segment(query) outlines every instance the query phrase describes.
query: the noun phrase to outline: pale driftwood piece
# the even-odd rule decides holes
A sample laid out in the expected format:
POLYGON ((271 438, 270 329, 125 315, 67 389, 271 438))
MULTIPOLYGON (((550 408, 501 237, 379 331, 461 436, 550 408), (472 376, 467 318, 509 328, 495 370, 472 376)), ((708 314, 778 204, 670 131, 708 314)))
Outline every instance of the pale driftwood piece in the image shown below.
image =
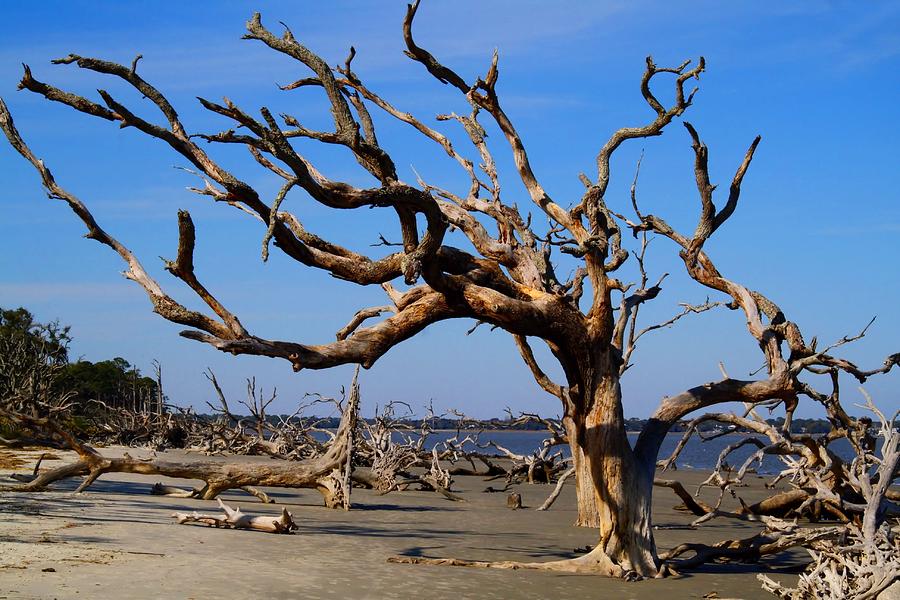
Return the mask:
MULTIPOLYGON (((151 489, 151 494, 171 497, 186 498, 199 498, 201 494, 201 490, 195 489, 189 490, 172 486, 164 485, 161 483, 155 483, 151 489)), ((263 503, 275 503, 275 501, 264 492, 256 488, 249 486, 244 486, 239 489, 258 498, 263 503)))
POLYGON ((298 529, 298 525, 294 522, 292 513, 288 512, 286 508, 282 508, 281 515, 277 517, 261 516, 252 516, 245 514, 238 508, 233 509, 228 506, 219 498, 217 500, 220 507, 224 512, 222 516, 200 514, 196 512, 190 513, 173 513, 172 517, 176 519, 178 524, 182 524, 195 522, 217 527, 258 531, 270 533, 289 534, 298 529))
POLYGON ((172 486, 165 485, 158 482, 151 487, 151 495, 157 495, 180 498, 198 498, 201 490, 195 489, 189 490, 172 486))
MULTIPOLYGON (((694 231, 679 232, 660 216, 641 213, 633 183, 630 218, 615 212, 606 197, 614 152, 628 141, 657 137, 689 109, 697 89, 686 88, 706 70, 705 60, 661 68, 648 56, 639 89, 650 114, 643 124, 617 129, 598 149, 596 177, 581 176, 586 191, 568 210, 552 198, 537 176, 521 136, 498 96, 499 54, 495 53, 483 77, 461 76, 415 42, 412 28, 420 3, 409 5, 402 29, 407 55, 439 81, 457 89, 472 112, 442 115, 441 120, 461 125, 480 166, 451 144, 450 138, 373 93, 351 69, 353 54, 336 68, 298 41, 288 28, 278 36, 265 27, 258 13, 248 22, 246 36, 301 64, 309 73, 284 89, 315 85, 322 89, 334 126, 327 131, 310 130, 293 117, 261 108, 259 119, 226 99, 223 105, 200 99, 202 107, 230 120, 228 130, 189 136, 168 98, 127 65, 74 54, 54 61, 120 79, 157 107, 162 125, 144 119, 105 91, 100 91, 101 104, 37 80, 27 66, 19 86, 88 115, 133 129, 164 144, 192 166, 203 185, 193 190, 251 216, 263 239, 264 255, 272 245, 294 261, 359 285, 382 285, 392 305, 360 309, 331 343, 313 345, 255 336, 197 277, 193 257, 196 233, 189 213, 178 213, 179 239, 176 258, 164 266, 205 304, 204 312, 187 309, 163 289, 128 248, 100 227, 86 205, 56 182, 46 164, 31 151, 15 127, 6 106, 0 101, 0 124, 13 148, 34 167, 51 197, 65 202, 87 228, 87 237, 111 248, 126 263, 126 277, 141 286, 158 315, 188 328, 180 334, 226 353, 264 356, 286 360, 296 371, 356 363, 368 368, 393 347, 441 320, 465 318, 511 333, 538 386, 561 401, 563 427, 575 470, 578 525, 598 527, 598 541, 591 553, 572 562, 548 563, 542 569, 637 577, 656 577, 662 564, 654 541, 650 515, 654 467, 666 433, 689 414, 728 402, 743 402, 751 406, 785 404, 788 422, 802 394, 830 409, 836 425, 833 438, 859 439, 835 395, 820 394, 805 381, 810 377, 849 374, 861 382, 900 364, 900 354, 890 355, 881 367, 866 370, 834 355, 832 349, 862 336, 847 338, 820 350, 770 298, 722 274, 704 246, 736 211, 744 180, 761 138, 752 141, 718 206, 709 174, 709 151, 692 125, 684 123, 693 152, 698 214, 694 231), (643 335, 675 323, 679 317, 642 329, 635 324, 643 304, 659 297, 664 277, 648 278, 644 265, 646 241, 641 244, 638 283, 621 280, 620 269, 632 257, 626 247, 629 229, 634 235, 655 234, 671 243, 689 277, 720 301, 684 306, 683 316, 720 303, 739 312, 764 361, 764 373, 743 379, 727 376, 663 398, 633 447, 629 441, 620 382, 643 335), (398 251, 377 258, 333 243, 307 230, 297 216, 284 209, 293 190, 301 189, 314 201, 336 210, 387 209, 397 216, 398 251), (400 180, 394 159, 379 143, 369 105, 414 128, 464 169, 464 190, 444 190, 421 180, 416 187, 400 180), (327 178, 291 144, 295 137, 344 147, 377 183, 367 189, 327 178), (281 191, 270 201, 212 157, 219 144, 240 144, 276 178, 281 191), (487 141, 482 118, 498 128, 517 177, 547 227, 527 217, 502 195, 494 146, 487 141), (531 338, 547 345, 565 380, 554 382, 539 365, 529 345, 531 338), (569 253, 580 265, 567 280, 554 271, 554 252, 569 253), (663 78, 671 78, 673 89, 664 105, 655 89, 663 78), (392 287, 395 280, 409 287, 404 292, 392 287), (465 238, 451 245, 451 235, 465 238)), ((835 507, 836 481, 825 477, 822 466, 834 463, 827 450, 801 449, 809 440, 785 437, 792 450, 817 462, 803 508, 835 507)), ((342 484, 340 462, 315 473, 324 488, 342 484)), ((274 476, 265 481, 252 477, 228 485, 269 485, 274 476)), ((736 485, 729 476, 709 482, 724 491, 736 485)), ((783 442, 770 439, 762 454, 780 453, 783 442)), ((388 489, 392 489, 389 460, 384 472, 388 489)), ((440 473, 430 477, 443 489, 440 473)), ((93 469, 86 484, 102 472, 93 469)))
POLYGON ((573 466, 560 476, 554 489, 544 502, 536 510, 541 511, 545 511, 550 509, 560 494, 566 481, 575 474, 575 469, 573 466))

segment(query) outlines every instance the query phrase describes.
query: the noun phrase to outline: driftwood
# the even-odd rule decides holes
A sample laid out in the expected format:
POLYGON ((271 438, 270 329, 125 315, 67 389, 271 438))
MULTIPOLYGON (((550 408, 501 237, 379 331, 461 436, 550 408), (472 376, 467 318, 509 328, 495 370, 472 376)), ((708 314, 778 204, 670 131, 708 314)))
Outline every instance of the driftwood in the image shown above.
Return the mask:
POLYGON ((298 529, 292 514, 282 507, 281 515, 277 517, 261 516, 252 516, 245 514, 238 508, 233 509, 228 506, 219 498, 218 503, 224 514, 220 516, 214 515, 199 514, 195 512, 189 513, 176 512, 171 516, 176 519, 178 524, 193 523, 199 523, 214 527, 241 529, 282 534, 289 534, 298 529))
POLYGON ((665 487, 672 489, 679 498, 683 501, 683 505, 685 509, 698 516, 703 516, 715 510, 703 502, 694 498, 684 487, 681 483, 676 480, 670 480, 659 478, 655 478, 653 482, 654 486, 665 487))
MULTIPOLYGON (((473 464, 474 456, 464 449, 465 444, 477 444, 477 433, 463 438, 459 429, 453 437, 432 444, 429 451, 426 446, 429 436, 434 433, 432 423, 436 418, 432 405, 428 407, 427 417, 421 419, 419 429, 414 429, 402 422, 395 413, 396 407, 402 404, 411 412, 410 407, 404 403, 392 402, 376 413, 373 423, 362 422, 353 460, 369 467, 353 477, 354 481, 385 494, 417 484, 423 489, 437 492, 449 500, 466 502, 464 498, 452 492, 453 474, 458 473, 458 469, 442 466, 441 460, 457 461, 466 460, 473 464), (416 476, 411 473, 412 467, 428 467, 423 474, 416 476)), ((491 468, 491 462, 485 458, 483 462, 491 468)), ((461 424, 467 421, 464 417, 456 421, 461 424)), ((468 471, 462 469, 463 475, 468 471)))
POLYGON ((554 489, 541 506, 535 509, 539 511, 546 511, 553 505, 560 494, 567 480, 575 474, 575 468, 572 467, 560 476, 557 481, 556 485, 554 489))
MULTIPOLYGON (((189 490, 172 486, 165 485, 161 483, 155 483, 151 489, 151 494, 171 497, 186 498, 201 498, 203 493, 201 489, 193 489, 189 490)), ((264 492, 251 486, 241 486, 240 490, 258 498, 263 503, 275 503, 275 501, 264 492)))
POLYGON ((121 458, 106 457, 82 442, 49 417, 36 418, 20 413, 6 413, 18 422, 33 428, 49 431, 65 441, 67 446, 78 453, 79 461, 44 472, 31 481, 17 486, 2 486, 1 490, 25 492, 42 490, 56 481, 78 475, 88 475, 75 491, 82 492, 103 474, 121 472, 205 481, 203 488, 188 495, 208 500, 229 489, 242 489, 267 501, 268 497, 256 490, 256 486, 300 488, 314 488, 321 492, 327 507, 345 507, 350 491, 344 476, 351 451, 350 442, 356 423, 359 405, 358 372, 352 384, 348 402, 334 439, 322 455, 303 461, 282 461, 258 464, 243 462, 216 462, 200 460, 177 461, 155 457, 138 459, 126 454, 121 458))
POLYGON ((841 535, 837 537, 825 537, 803 544, 813 559, 812 564, 800 577, 796 588, 788 588, 763 575, 758 576, 765 589, 786 600, 800 600, 811 597, 856 600, 873 599, 900 579, 900 523, 891 526, 886 517, 891 505, 886 494, 894 479, 900 476, 900 433, 895 424, 899 411, 889 418, 876 408, 867 395, 867 406, 880 420, 881 450, 874 473, 869 467, 869 455, 864 453, 858 456, 849 469, 849 478, 864 503, 860 524, 850 523, 841 528, 841 535))
POLYGON ((568 469, 567 465, 572 459, 564 459, 561 451, 557 450, 557 446, 568 445, 568 436, 560 419, 550 419, 531 413, 521 413, 518 417, 514 417, 512 411, 507 407, 507 413, 512 424, 520 426, 530 423, 540 423, 547 429, 547 437, 542 440, 535 451, 530 454, 520 454, 512 451, 494 441, 490 441, 485 444, 478 444, 482 448, 492 448, 511 461, 511 466, 504 471, 508 483, 524 482, 529 484, 540 483, 550 483, 568 469))
MULTIPOLYGON (((711 421, 739 427, 749 433, 723 448, 708 478, 699 485, 697 492, 706 487, 718 488, 718 498, 714 506, 689 505, 692 501, 683 489, 679 494, 694 514, 714 516, 726 495, 735 495, 741 503, 740 514, 787 518, 802 517, 813 521, 832 520, 847 522, 861 519, 865 509, 858 476, 853 473, 853 462, 847 463, 831 450, 830 446, 836 439, 846 439, 856 451, 855 462, 870 465, 878 459, 870 454, 877 435, 870 431, 871 420, 866 418, 855 419, 846 414, 838 401, 825 402, 828 417, 835 425, 829 434, 818 436, 794 433, 789 430, 789 421, 781 427, 766 422, 751 405, 744 414, 710 413, 692 420, 671 457, 660 463, 665 470, 672 466, 691 435, 698 435, 698 424, 711 421), (773 488, 778 482, 787 482, 792 489, 777 492, 765 499, 748 506, 737 492, 750 469, 767 456, 775 456, 782 464, 782 470, 767 484, 773 488), (727 462, 733 452, 746 445, 757 449, 736 468, 727 462)), ((888 513, 900 514, 900 507, 890 504, 898 498, 896 490, 886 488, 883 495, 888 513)), ((837 400, 839 391, 836 378, 831 398, 837 400)), ((717 434, 700 440, 714 439, 722 434, 717 434)), ((877 410, 870 401, 867 405, 871 410, 877 410)))
POLYGON ((23 483, 29 483, 38 477, 40 466, 45 458, 52 455, 46 453, 42 453, 35 465, 31 474, 21 474, 13 473, 9 475, 10 478, 23 483))

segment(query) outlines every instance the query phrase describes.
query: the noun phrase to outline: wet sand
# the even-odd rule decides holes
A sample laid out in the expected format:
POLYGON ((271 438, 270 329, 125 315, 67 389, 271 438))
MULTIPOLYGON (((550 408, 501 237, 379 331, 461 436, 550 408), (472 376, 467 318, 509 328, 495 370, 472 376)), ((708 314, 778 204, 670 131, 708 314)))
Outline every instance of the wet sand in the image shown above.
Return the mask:
MULTIPOLYGON (((58 484, 60 491, 32 494, 0 493, 0 598, 176 598, 191 599, 255 597, 278 598, 624 598, 670 600, 685 598, 773 598, 760 589, 754 574, 763 570, 781 581, 793 581, 804 556, 753 565, 711 565, 683 577, 629 583, 597 577, 536 572, 389 564, 385 559, 398 554, 490 560, 536 561, 575 557, 574 549, 595 543, 595 531, 571 526, 575 519, 574 484, 569 483, 550 512, 535 512, 553 487, 545 485, 518 485, 512 489, 522 494, 525 510, 506 509, 506 493, 483 493, 486 486, 503 487, 476 477, 457 477, 454 488, 468 503, 451 502, 432 492, 408 491, 380 496, 368 490, 353 490, 353 511, 326 510, 316 490, 267 490, 279 504, 265 505, 239 491, 222 494, 225 502, 253 514, 278 514, 285 505, 301 528, 292 536, 174 524, 173 511, 219 513, 215 502, 149 495, 151 484, 158 482, 186 487, 198 482, 113 473, 98 480, 86 493, 74 495, 77 479, 58 484)), ((688 541, 713 542, 725 538, 750 536, 760 529, 757 525, 719 519, 696 529, 688 528, 692 515, 672 509, 679 501, 669 489, 654 489, 654 521, 660 550, 688 541)), ((692 491, 705 473, 683 470, 665 474, 681 481, 692 491)), ((765 495, 761 479, 752 478, 752 485, 739 491, 750 502, 765 495)), ((29 473, 39 452, 21 451, 25 464, 8 472, 29 473)), ((103 454, 120 454, 122 449, 106 448, 103 454)), ((56 452, 62 460, 71 460, 71 453, 56 452)), ((128 449, 134 457, 148 452, 128 449)), ((269 460, 256 457, 240 457, 244 460, 269 460)), ((711 492, 700 496, 712 500, 711 492)))

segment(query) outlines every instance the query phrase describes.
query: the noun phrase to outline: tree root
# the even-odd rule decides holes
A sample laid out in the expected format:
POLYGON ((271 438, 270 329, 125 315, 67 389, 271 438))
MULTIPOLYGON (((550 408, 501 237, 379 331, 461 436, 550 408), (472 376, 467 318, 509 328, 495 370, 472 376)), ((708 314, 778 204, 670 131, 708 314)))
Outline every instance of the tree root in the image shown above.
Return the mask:
POLYGON ((627 570, 613 562, 607 555, 596 547, 588 553, 577 558, 545 562, 497 561, 482 561, 451 558, 432 558, 416 556, 393 556, 388 558, 387 562, 397 564, 444 566, 514 570, 522 569, 575 574, 586 574, 633 580, 641 579, 641 576, 633 571, 627 570))

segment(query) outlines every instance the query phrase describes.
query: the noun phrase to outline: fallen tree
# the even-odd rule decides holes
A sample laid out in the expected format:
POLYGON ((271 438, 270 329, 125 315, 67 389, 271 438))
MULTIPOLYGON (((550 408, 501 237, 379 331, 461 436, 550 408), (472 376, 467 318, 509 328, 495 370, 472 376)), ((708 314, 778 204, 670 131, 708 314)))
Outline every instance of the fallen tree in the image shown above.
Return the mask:
POLYGON ((60 480, 82 475, 86 476, 75 491, 82 492, 105 473, 128 473, 204 481, 205 485, 201 489, 186 495, 208 500, 227 490, 241 489, 266 501, 266 496, 255 487, 315 488, 322 494, 325 506, 349 508, 352 441, 359 409, 359 389, 356 377, 354 377, 341 421, 332 441, 321 455, 301 461, 277 461, 269 463, 253 463, 233 461, 181 460, 155 457, 139 459, 126 454, 122 457, 108 457, 81 441, 51 416, 36 417, 4 407, 0 407, 4 416, 30 428, 53 436, 78 455, 77 461, 41 473, 22 485, 0 486, 0 490, 22 492, 39 491, 60 480))
MULTIPOLYGON (((272 245, 297 262, 359 285, 381 285, 390 304, 360 309, 329 343, 312 345, 255 336, 200 280, 194 270, 195 226, 187 210, 178 213, 179 242, 176 257, 164 265, 206 304, 206 313, 189 309, 171 297, 126 246, 100 227, 85 204, 59 184, 18 133, 5 104, 0 103, 0 124, 13 147, 36 169, 51 197, 64 200, 88 229, 87 237, 110 247, 127 263, 126 277, 144 288, 156 314, 188 328, 181 335, 227 353, 260 355, 287 360, 296 371, 356 363, 367 368, 396 345, 442 320, 466 318, 509 332, 539 386, 560 401, 575 474, 580 524, 598 527, 598 543, 589 554, 574 560, 542 564, 541 569, 588 572, 619 577, 653 577, 663 571, 654 538, 650 511, 654 474, 660 446, 670 427, 691 413, 728 402, 780 404, 791 416, 801 395, 823 402, 803 376, 848 374, 861 382, 892 369, 900 360, 895 354, 877 369, 864 370, 809 341, 771 298, 723 275, 703 246, 736 212, 743 182, 761 138, 753 140, 732 179, 725 202, 717 206, 708 168, 709 152, 695 128, 684 122, 694 154, 694 172, 700 207, 694 232, 682 233, 661 217, 641 211, 633 183, 629 218, 606 201, 613 154, 626 141, 657 136, 691 106, 696 90, 684 89, 706 69, 705 60, 662 68, 648 56, 639 91, 653 115, 642 125, 617 129, 598 150, 595 176, 580 175, 585 191, 567 207, 553 199, 535 174, 522 138, 498 98, 499 58, 495 53, 484 77, 463 77, 416 43, 412 31, 419 3, 409 6, 402 28, 408 55, 436 79, 458 90, 472 110, 468 115, 442 114, 438 119, 460 124, 480 165, 460 153, 447 136, 373 92, 352 69, 353 48, 344 64, 331 67, 287 30, 279 37, 265 27, 258 13, 247 24, 246 37, 304 64, 312 74, 284 87, 286 91, 310 86, 325 93, 335 131, 315 131, 286 113, 279 120, 264 106, 258 118, 227 99, 221 104, 201 99, 202 107, 229 120, 227 130, 189 135, 168 98, 138 73, 138 58, 130 66, 73 54, 53 61, 108 75, 133 88, 157 108, 166 122, 161 126, 142 117, 104 90, 99 91, 103 104, 39 81, 26 65, 20 88, 160 141, 193 166, 203 184, 194 191, 242 211, 261 225, 263 261, 272 245), (721 305, 740 312, 765 361, 764 375, 756 379, 724 377, 663 398, 632 448, 627 435, 620 383, 644 335, 721 305), (281 207, 296 189, 332 209, 386 208, 397 215, 402 250, 377 258, 334 244, 307 230, 297 216, 281 207), (402 182, 393 159, 378 141, 370 107, 413 127, 460 166, 466 183, 457 193, 419 179, 417 186, 402 182), (650 233, 672 242, 688 277, 721 300, 687 305, 669 320, 641 328, 636 325, 641 306, 659 296, 665 276, 653 282, 643 264, 650 233), (327 178, 291 143, 300 138, 345 148, 378 184, 365 189, 327 178), (281 184, 280 191, 270 202, 197 144, 200 139, 212 144, 239 144, 281 184), (549 225, 542 229, 501 191, 496 162, 480 120, 486 116, 501 131, 526 196, 549 225), (543 341, 562 370, 564 382, 554 382, 539 365, 529 340, 543 341), (569 278, 560 278, 554 270, 554 251, 579 262, 569 278), (665 76, 674 80, 671 102, 663 103, 654 90, 665 76), (628 283, 618 272, 631 259, 637 270, 635 283, 628 283), (634 256, 625 248, 628 231, 642 242, 634 256), (450 245, 450 234, 465 237, 458 246, 450 245)), ((514 568, 520 562, 489 565, 514 568)))

